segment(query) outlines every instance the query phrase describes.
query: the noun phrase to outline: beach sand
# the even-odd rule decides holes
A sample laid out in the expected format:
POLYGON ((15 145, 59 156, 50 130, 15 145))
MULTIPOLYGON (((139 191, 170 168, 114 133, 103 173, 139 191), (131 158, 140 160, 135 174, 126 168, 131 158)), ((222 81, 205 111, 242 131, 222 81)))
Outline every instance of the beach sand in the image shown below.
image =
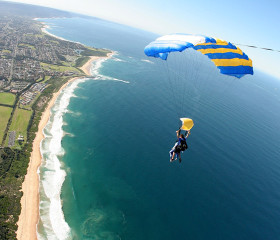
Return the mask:
MULTIPOLYGON (((41 156, 40 147, 41 141, 44 139, 43 130, 47 123, 50 117, 50 110, 54 104, 62 89, 66 87, 69 83, 77 79, 79 79, 82 77, 76 77, 71 79, 61 87, 59 91, 53 94, 53 96, 47 107, 42 115, 38 128, 38 131, 35 138, 33 142, 33 146, 29 164, 25 178, 25 179, 22 185, 22 189, 23 195, 21 201, 21 213, 19 217, 17 235, 17 239, 22 240, 32 240, 37 239, 37 224, 39 220, 39 176, 37 171, 41 164, 42 154, 41 156)), ((102 58, 108 58, 113 54, 109 53, 107 57, 101 57, 91 56, 89 60, 81 69, 90 77, 90 69, 92 62, 98 60, 102 58)))
POLYGON ((105 59, 105 58, 107 59, 111 57, 113 57, 111 56, 115 53, 111 52, 113 53, 109 53, 108 52, 107 57, 106 57, 90 56, 90 59, 81 67, 79 68, 84 71, 86 75, 90 76, 91 75, 90 70, 92 65, 92 61, 93 62, 100 59, 105 59))
POLYGON ((71 79, 61 87, 59 91, 53 94, 53 96, 47 107, 42 115, 38 128, 38 131, 34 140, 30 160, 25 179, 22 185, 22 189, 23 195, 21 201, 21 207, 22 205, 21 213, 19 217, 17 235, 17 239, 22 239, 26 240, 37 239, 36 228, 37 223, 39 218, 39 176, 37 172, 38 168, 41 164, 41 160, 40 143, 44 139, 43 130, 47 123, 49 119, 50 115, 50 110, 54 104, 62 89, 66 87, 69 83, 80 78, 78 77, 71 79))

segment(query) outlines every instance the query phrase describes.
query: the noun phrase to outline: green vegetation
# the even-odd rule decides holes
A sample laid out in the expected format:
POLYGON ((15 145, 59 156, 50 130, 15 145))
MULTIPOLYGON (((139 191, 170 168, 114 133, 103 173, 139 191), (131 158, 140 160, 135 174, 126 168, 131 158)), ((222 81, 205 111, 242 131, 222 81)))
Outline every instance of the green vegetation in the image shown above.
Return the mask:
POLYGON ((16 97, 14 94, 10 93, 7 93, 4 92, 0 93, 0 104, 13 105, 16 97))
POLYGON ((0 214, 0 239, 16 239, 16 235, 17 225, 16 226, 21 209, 20 200, 22 196, 21 187, 25 175, 27 171, 32 145, 27 143, 21 151, 17 150, 13 150, 9 148, 0 149, 0 214))
POLYGON ((14 153, 10 148, 4 148, 4 150, 0 151, 0 176, 3 176, 7 171, 10 167, 13 157, 14 153))
POLYGON ((59 44, 60 43, 56 40, 51 40, 49 41, 55 44, 59 44))
POLYGON ((41 82, 43 83, 47 82, 51 77, 52 76, 45 76, 44 80, 41 82))
POLYGON ((0 106, 0 144, 1 144, 5 131, 7 125, 10 117, 11 116, 12 108, 8 107, 0 106))
POLYGON ((44 80, 43 79, 45 78, 41 77, 37 79, 36 82, 40 82, 44 80))
POLYGON ((52 64, 44 63, 41 62, 40 64, 42 68, 47 70, 50 69, 54 71, 60 72, 64 72, 68 71, 73 72, 80 73, 79 70, 74 67, 70 67, 57 65, 52 64))
POLYGON ((35 50, 35 47, 33 45, 21 43, 17 45, 20 46, 18 47, 22 46, 30 48, 34 50, 35 50))
POLYGON ((24 36, 35 37, 41 38, 46 34, 43 33, 39 34, 35 34, 27 33, 28 34, 23 34, 24 36))
POLYGON ((5 49, 1 51, 4 53, 12 53, 10 52, 12 51, 5 49))
MULTIPOLYGON (((54 92, 57 92, 63 84, 67 82, 70 78, 86 76, 80 68, 89 60, 89 56, 106 56, 109 52, 108 50, 91 48, 77 43, 56 39, 48 35, 41 32, 42 24, 31 20, 29 15, 37 11, 22 11, 22 13, 27 14, 28 18, 16 17, 6 17, 6 13, 10 13, 10 9, 7 11, 0 7, 0 12, 3 12, 0 22, 3 32, 0 37, 1 54, 3 74, 3 78, 10 81, 5 81, 1 86, 1 90, 8 91, 14 90, 18 94, 4 93, 0 93, 0 144, 5 148, 0 148, 0 239, 16 239, 17 223, 21 208, 20 202, 22 195, 21 188, 28 166, 32 149, 32 144, 37 132, 42 113, 45 109, 54 92), (32 100, 27 106, 19 102, 26 97, 22 95, 28 91, 34 92, 40 89, 40 85, 34 86, 35 82, 47 83, 47 87, 32 100), (14 147, 6 147, 8 144, 8 135, 9 131, 16 131, 16 138, 20 135, 24 136, 24 142, 20 142, 16 141, 14 147), (17 40, 17 44, 5 44, 17 40), (13 58, 13 65, 8 61, 13 58), (25 84, 27 81, 29 85, 25 84), (41 65, 42 69, 38 66, 41 65)), ((0 3, 2 7, 7 3, 0 3)))
POLYGON ((81 55, 84 56, 97 56, 101 57, 105 56, 103 57, 107 56, 108 53, 110 53, 110 51, 105 49, 88 48, 87 48, 81 52, 81 55))
POLYGON ((27 137, 27 129, 31 115, 32 115, 32 111, 30 111, 22 109, 17 108, 15 111, 12 121, 12 123, 9 129, 9 131, 16 131, 16 136, 20 135, 24 136, 24 139, 28 138, 27 137))
POLYGON ((81 67, 91 58, 89 57, 81 57, 77 59, 75 63, 75 67, 81 67))
MULTIPOLYGON (((57 92, 63 84, 73 77, 67 77, 53 78, 55 77, 49 79, 50 84, 40 96, 36 100, 33 105, 30 120, 27 129, 27 139, 24 143, 21 149, 12 149, 8 148, 0 149, 0 239, 16 239, 17 222, 21 209, 20 201, 22 196, 21 187, 25 174, 26 174, 32 148, 32 143, 38 130, 39 121, 40 121, 42 113, 46 107, 54 92, 57 92)), ((28 117, 29 115, 26 110, 16 109, 15 113, 22 117, 28 117)), ((1 111, 0 116, 2 116, 1 111)))
POLYGON ((46 83, 51 77, 52 76, 44 76, 42 79, 42 77, 36 80, 36 82, 46 83))

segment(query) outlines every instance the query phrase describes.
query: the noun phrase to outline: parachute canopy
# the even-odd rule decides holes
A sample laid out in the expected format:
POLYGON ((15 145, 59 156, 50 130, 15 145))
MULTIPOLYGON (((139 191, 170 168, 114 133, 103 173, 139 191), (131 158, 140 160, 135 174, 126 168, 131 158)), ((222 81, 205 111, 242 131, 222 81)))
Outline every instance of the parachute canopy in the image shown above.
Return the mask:
POLYGON ((247 74, 253 74, 252 60, 239 48, 229 42, 214 38, 201 35, 181 34, 172 34, 160 37, 146 46, 144 50, 146 55, 167 60, 169 53, 174 52, 181 52, 186 49, 191 48, 195 50, 200 52, 208 57, 215 64, 222 74, 231 75, 239 78, 247 74))
POLYGON ((188 131, 189 130, 194 126, 193 120, 189 118, 180 118, 181 122, 182 120, 182 125, 181 129, 184 130, 188 131))

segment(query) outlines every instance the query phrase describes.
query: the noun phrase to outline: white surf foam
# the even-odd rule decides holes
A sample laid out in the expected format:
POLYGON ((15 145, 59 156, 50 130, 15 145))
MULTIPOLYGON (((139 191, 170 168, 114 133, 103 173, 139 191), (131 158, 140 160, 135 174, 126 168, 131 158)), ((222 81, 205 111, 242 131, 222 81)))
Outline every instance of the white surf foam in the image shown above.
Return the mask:
POLYGON ((142 62, 146 62, 149 63, 154 64, 154 62, 150 60, 145 59, 141 59, 142 62))
POLYGON ((106 58, 102 58, 94 62, 93 63, 90 70, 91 75, 94 77, 94 80, 112 81, 117 81, 129 84, 131 82, 124 80, 116 78, 109 76, 104 75, 100 73, 100 69, 102 68, 102 63, 107 60, 106 58))
POLYGON ((114 57, 111 59, 117 62, 128 62, 124 60, 119 58, 114 57))
POLYGON ((40 239, 57 239, 62 240, 67 239, 71 239, 71 231, 69 226, 65 221, 60 197, 62 185, 65 179, 66 173, 59 159, 60 156, 64 155, 64 150, 61 145, 61 143, 64 133, 62 128, 63 124, 63 116, 67 111, 68 106, 74 90, 80 82, 85 81, 81 79, 69 84, 62 92, 52 109, 52 114, 50 120, 44 130, 45 139, 41 142, 41 150, 43 157, 42 165, 40 169, 40 221, 43 227, 44 234, 39 232, 38 237, 40 239))
MULTIPOLYGON (((65 41, 77 43, 86 46, 80 42, 76 41, 71 41, 66 39, 62 37, 60 37, 49 32, 48 30, 52 29, 50 23, 48 23, 50 25, 46 25, 48 24, 45 22, 42 22, 42 18, 38 19, 39 18, 33 20, 36 20, 42 23, 43 24, 44 24, 43 28, 41 28, 42 32, 51 36, 58 39, 65 41)), ((56 26, 55 26, 56 28, 58 27, 56 26)), ((53 19, 55 19, 54 17, 53 19)))
MULTIPOLYGON (((39 171, 40 175, 40 219, 37 228, 37 236, 39 240, 43 239, 64 240, 73 239, 70 228, 65 220, 62 208, 62 204, 60 196, 61 194, 61 189, 66 176, 66 172, 59 159, 65 152, 61 145, 62 139, 65 134, 62 128, 64 123, 63 118, 64 114, 68 112, 67 108, 72 97, 77 97, 74 95, 74 91, 78 86, 78 84, 87 80, 92 80, 92 78, 83 78, 75 81, 68 85, 62 92, 56 101, 51 111, 51 117, 44 130, 45 139, 41 143, 41 152, 43 157, 42 164, 39 171)), ((102 66, 102 63, 108 59, 101 59, 94 62, 91 69, 91 73, 94 77, 94 80, 118 81, 125 83, 130 83, 127 81, 100 74, 99 70, 102 66)))

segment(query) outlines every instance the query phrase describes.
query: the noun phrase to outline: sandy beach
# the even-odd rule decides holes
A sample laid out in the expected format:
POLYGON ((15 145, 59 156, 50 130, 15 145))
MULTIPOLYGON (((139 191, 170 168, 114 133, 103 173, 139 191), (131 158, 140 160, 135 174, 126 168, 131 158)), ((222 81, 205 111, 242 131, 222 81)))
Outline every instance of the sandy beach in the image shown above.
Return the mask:
POLYGON ((42 115, 38 128, 38 131, 35 138, 33 142, 33 147, 27 172, 22 187, 23 196, 21 200, 21 204, 22 208, 21 213, 19 217, 17 235, 17 239, 24 239, 26 240, 37 239, 36 228, 39 216, 39 176, 37 172, 38 168, 41 164, 41 160, 40 143, 44 139, 43 130, 47 123, 49 119, 50 115, 50 110, 54 104, 62 89, 66 87, 69 83, 79 78, 80 77, 76 77, 71 79, 61 87, 59 91, 53 94, 53 96, 47 107, 42 115))
MULTIPOLYGON (((25 178, 22 187, 23 196, 21 200, 21 213, 19 217, 17 235, 17 239, 22 240, 32 240, 37 239, 37 229, 36 227, 39 220, 39 176, 37 171, 41 164, 42 154, 41 156, 40 147, 41 141, 44 139, 43 130, 47 123, 50 117, 50 110, 54 104, 57 98, 63 89, 71 82, 82 77, 76 77, 71 79, 61 87, 59 91, 53 94, 53 96, 47 107, 42 115, 38 128, 38 131, 35 138, 33 142, 33 146, 29 164, 25 178)), ((90 69, 92 62, 105 57, 101 57, 91 56, 89 60, 81 69, 90 77, 90 69)), ((108 57, 112 56, 108 53, 108 57)))
POLYGON ((108 52, 107 57, 106 57, 90 56, 90 59, 81 67, 79 68, 84 71, 86 75, 90 76, 91 75, 90 70, 92 65, 92 61, 93 62, 100 59, 105 59, 105 58, 107 59, 111 57, 113 57, 111 56, 115 53, 111 52, 113 53, 109 53, 108 52))

